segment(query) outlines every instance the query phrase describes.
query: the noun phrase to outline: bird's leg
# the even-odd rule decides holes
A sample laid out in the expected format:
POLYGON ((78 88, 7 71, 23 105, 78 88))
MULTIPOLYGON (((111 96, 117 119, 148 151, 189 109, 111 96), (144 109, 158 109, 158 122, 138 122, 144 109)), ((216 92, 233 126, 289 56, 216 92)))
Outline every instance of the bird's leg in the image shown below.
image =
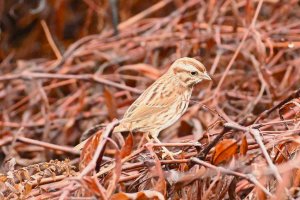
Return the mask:
POLYGON ((149 134, 145 134, 145 137, 148 142, 152 142, 153 141, 149 138, 149 134))
MULTIPOLYGON (((170 152, 166 147, 162 146, 163 151, 168 155, 169 155, 172 160, 174 160, 174 156, 173 158, 174 153, 170 152)), ((161 141, 157 138, 156 134, 151 134, 151 135, 154 140, 155 141, 160 144, 161 144, 161 141)))

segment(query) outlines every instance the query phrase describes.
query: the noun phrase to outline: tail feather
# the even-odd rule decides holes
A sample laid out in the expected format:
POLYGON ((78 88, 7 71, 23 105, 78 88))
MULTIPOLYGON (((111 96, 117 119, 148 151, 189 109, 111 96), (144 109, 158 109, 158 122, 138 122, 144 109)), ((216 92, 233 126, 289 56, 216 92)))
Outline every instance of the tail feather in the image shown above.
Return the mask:
POLYGON ((124 132, 128 131, 128 128, 126 128, 121 124, 117 126, 116 126, 113 131, 113 133, 120 132, 124 132))
POLYGON ((73 148, 78 151, 82 150, 84 146, 87 142, 89 138, 81 142, 77 145, 73 148))

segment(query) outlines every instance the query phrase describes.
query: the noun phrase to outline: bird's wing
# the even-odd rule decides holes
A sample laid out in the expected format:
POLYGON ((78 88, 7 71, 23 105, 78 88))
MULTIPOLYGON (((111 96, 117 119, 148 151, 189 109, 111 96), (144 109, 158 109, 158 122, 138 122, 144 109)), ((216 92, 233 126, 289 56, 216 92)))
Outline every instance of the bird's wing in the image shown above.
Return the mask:
POLYGON ((146 89, 143 93, 128 109, 124 115, 122 122, 123 121, 134 121, 138 120, 139 121, 152 115, 158 113, 164 112, 168 110, 170 106, 176 102, 179 96, 177 92, 171 91, 170 87, 168 87, 168 84, 162 84, 159 82, 152 84, 147 90, 146 89))

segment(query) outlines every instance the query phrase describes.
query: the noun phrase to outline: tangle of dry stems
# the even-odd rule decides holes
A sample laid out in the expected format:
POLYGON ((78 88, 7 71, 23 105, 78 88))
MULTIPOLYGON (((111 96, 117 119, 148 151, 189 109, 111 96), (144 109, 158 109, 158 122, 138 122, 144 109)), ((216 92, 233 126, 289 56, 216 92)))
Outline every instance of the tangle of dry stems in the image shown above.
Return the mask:
MULTIPOLYGON (((235 1, 231 0, 213 1, 190 0, 185 2, 179 1, 161 1, 119 24, 119 35, 114 37, 112 30, 82 38, 70 46, 61 56, 52 41, 51 45, 58 59, 54 60, 38 59, 13 61, 10 56, 0 64, 0 132, 1 158, 3 157, 3 173, 0 177, 1 187, 1 195, 6 198, 14 198, 61 199, 73 197, 94 197, 106 199, 130 198, 137 199, 147 198, 192 199, 199 197, 210 199, 235 198, 249 198, 254 195, 255 199, 274 198, 282 199, 288 197, 299 198, 298 193, 300 182, 299 134, 300 130, 299 55, 300 39, 299 6, 296 1, 235 1), (192 104, 185 115, 173 126, 160 135, 162 140, 168 142, 163 144, 142 144, 142 135, 128 135, 123 148, 118 147, 108 133, 114 124, 107 125, 108 132, 99 132, 97 137, 92 142, 89 151, 83 152, 86 164, 82 170, 75 168, 79 163, 78 152, 71 149, 78 141, 81 133, 97 124, 106 125, 115 118, 119 118, 139 94, 161 74, 165 71, 167 66, 177 58, 186 56, 196 57, 208 67, 214 82, 195 88, 192 104), (174 161, 162 158, 159 145, 165 146, 172 151, 182 151, 174 161), (52 159, 62 160, 69 157, 71 161, 48 161, 52 159), (41 163, 31 171, 36 163, 41 163)), ((51 34, 44 23, 47 39, 51 42, 51 34)))

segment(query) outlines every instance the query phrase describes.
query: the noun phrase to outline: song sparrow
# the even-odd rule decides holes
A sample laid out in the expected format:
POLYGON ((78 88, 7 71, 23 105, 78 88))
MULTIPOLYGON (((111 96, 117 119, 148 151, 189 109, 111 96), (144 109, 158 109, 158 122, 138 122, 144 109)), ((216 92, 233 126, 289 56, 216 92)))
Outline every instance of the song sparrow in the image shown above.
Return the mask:
MULTIPOLYGON (((139 98, 130 106, 124 115, 122 120, 120 120, 120 124, 115 128, 113 132, 123 132, 127 131, 136 132, 141 132, 149 134, 156 142, 161 142, 157 139, 159 132, 175 123, 184 113, 188 107, 190 98, 192 93, 193 86, 203 80, 211 80, 210 76, 207 73, 204 65, 195 59, 186 57, 176 60, 171 66, 168 71, 157 80, 141 94, 139 98)), ((172 157, 169 152, 165 147, 164 149, 172 157)))

